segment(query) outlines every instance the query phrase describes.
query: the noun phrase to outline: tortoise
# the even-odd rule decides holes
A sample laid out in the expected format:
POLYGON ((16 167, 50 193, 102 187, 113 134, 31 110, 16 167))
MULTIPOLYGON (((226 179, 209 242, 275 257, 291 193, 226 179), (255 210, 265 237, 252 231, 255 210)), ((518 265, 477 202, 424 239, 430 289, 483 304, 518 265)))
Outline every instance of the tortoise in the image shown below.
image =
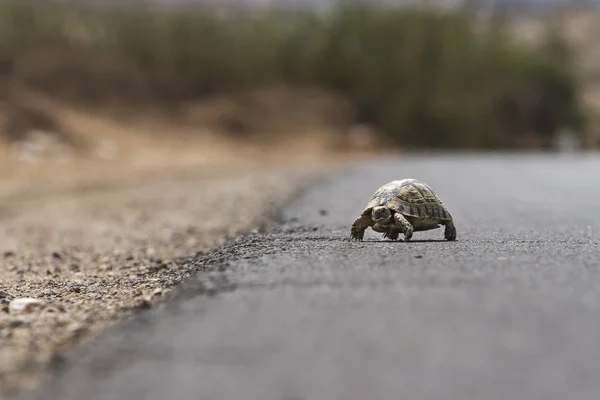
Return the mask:
POLYGON ((436 193, 426 184, 415 179, 409 178, 389 182, 378 189, 371 197, 366 207, 352 225, 351 230, 351 239, 363 241, 365 231, 369 226, 376 232, 383 233, 383 237, 392 240, 397 240, 400 233, 404 233, 404 241, 410 240, 414 232, 436 229, 443 225, 445 226, 444 239, 451 241, 456 240, 456 229, 451 215, 436 193))

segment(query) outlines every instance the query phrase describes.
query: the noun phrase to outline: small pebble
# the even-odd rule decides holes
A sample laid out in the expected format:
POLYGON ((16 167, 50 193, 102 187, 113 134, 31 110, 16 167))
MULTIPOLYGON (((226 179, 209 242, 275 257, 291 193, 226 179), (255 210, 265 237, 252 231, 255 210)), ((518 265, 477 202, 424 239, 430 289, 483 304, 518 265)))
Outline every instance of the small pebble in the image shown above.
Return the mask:
POLYGON ((8 293, 4 291, 0 291, 0 305, 7 304, 9 304, 12 299, 12 296, 8 293))
POLYGON ((39 310, 43 309, 47 304, 42 300, 37 299, 33 298, 18 298, 13 300, 9 304, 9 312, 14 313, 30 313, 39 310))
POLYGON ((23 327, 28 325, 27 322, 19 319, 17 319, 9 322, 9 327, 15 329, 13 328, 18 328, 23 327))
POLYGON ((69 270, 73 272, 77 272, 80 271, 80 268, 78 264, 72 264, 69 266, 69 270))
POLYGON ((152 307, 151 299, 148 297, 146 297, 136 304, 135 308, 142 309, 148 309, 152 307))

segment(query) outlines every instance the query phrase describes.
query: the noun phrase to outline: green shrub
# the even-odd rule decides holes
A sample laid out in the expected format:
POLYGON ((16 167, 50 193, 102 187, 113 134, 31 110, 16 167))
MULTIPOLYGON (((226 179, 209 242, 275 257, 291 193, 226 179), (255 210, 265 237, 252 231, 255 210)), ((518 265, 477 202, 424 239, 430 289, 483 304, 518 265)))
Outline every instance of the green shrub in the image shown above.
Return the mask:
MULTIPOLYGON (((578 102, 577 84, 557 36, 552 36, 545 47, 513 41, 502 26, 491 29, 479 26, 466 10, 444 10, 419 7, 389 7, 357 2, 341 3, 325 15, 306 10, 292 12, 273 9, 226 15, 220 15, 202 7, 176 10, 159 10, 136 7, 96 10, 23 1, 0 5, 0 50, 5 57, 14 58, 46 48, 63 49, 72 57, 110 60, 117 65, 133 66, 154 96, 175 101, 279 83, 316 85, 342 94, 357 107, 359 121, 376 125, 392 143, 407 146, 463 147, 512 147, 520 135, 532 132, 548 136, 563 125, 582 129, 583 121, 578 102)), ((47 79, 69 79, 67 75, 47 79)), ((101 70, 94 79, 102 79, 101 70)))

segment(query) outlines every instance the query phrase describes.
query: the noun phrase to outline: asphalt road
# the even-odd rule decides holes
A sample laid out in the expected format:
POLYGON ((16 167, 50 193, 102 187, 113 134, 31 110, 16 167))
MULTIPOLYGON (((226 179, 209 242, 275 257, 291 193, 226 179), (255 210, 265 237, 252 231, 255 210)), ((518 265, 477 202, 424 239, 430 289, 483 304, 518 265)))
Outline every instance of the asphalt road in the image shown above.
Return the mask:
POLYGON ((301 195, 281 213, 282 224, 238 240, 223 251, 194 261, 205 270, 186 286, 180 299, 106 333, 97 343, 74 355, 40 391, 22 398, 50 399, 99 399, 314 400, 527 399, 600 399, 600 178, 600 158, 592 155, 583 158, 522 155, 466 155, 392 158, 357 167, 332 177, 301 195), (407 177, 418 178, 433 186, 455 218, 458 232, 457 242, 443 242, 443 229, 415 233, 410 243, 379 241, 380 235, 368 230, 365 243, 347 241, 350 225, 375 189, 387 181, 407 177))

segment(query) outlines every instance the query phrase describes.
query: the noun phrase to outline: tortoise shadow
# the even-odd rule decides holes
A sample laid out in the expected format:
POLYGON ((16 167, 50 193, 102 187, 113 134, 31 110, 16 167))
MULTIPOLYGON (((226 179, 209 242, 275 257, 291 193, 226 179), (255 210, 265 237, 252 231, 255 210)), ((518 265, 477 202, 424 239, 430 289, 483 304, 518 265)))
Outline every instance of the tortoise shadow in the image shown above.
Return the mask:
MULTIPOLYGON (((414 240, 412 239, 407 242, 403 240, 398 240, 394 241, 385 239, 366 239, 361 242, 364 243, 425 243, 436 243, 449 242, 444 239, 418 239, 414 240)), ((316 237, 305 237, 300 240, 306 241, 323 242, 323 241, 338 242, 353 242, 349 238, 341 237, 320 236, 316 237)))
POLYGON ((378 240, 374 239, 376 240, 365 240, 365 242, 389 243, 433 243, 444 242, 448 242, 447 240, 443 239, 420 239, 414 240, 412 239, 408 241, 400 240, 395 241, 382 239, 378 240))

